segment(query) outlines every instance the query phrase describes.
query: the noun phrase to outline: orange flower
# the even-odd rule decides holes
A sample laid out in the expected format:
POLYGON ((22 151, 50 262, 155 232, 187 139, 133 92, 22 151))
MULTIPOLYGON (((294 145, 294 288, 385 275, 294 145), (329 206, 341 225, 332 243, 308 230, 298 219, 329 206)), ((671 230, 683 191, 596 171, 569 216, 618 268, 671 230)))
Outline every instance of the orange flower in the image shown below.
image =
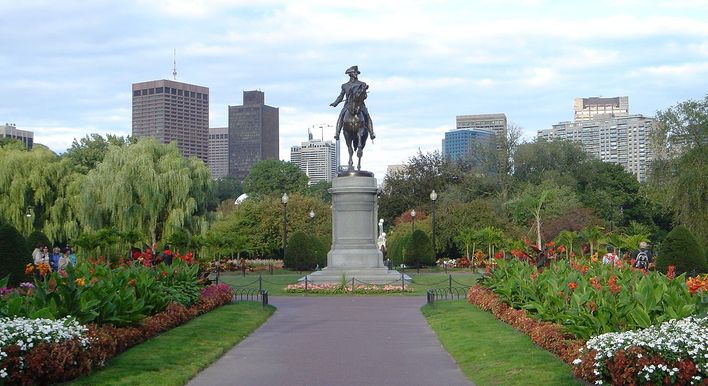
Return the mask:
POLYGON ((602 289, 602 286, 600 285, 598 280, 597 277, 593 277, 589 280, 592 287, 599 291, 600 290, 602 289))
POLYGON ((38 265, 38 269, 41 276, 44 276, 51 272, 51 268, 49 264, 45 262, 43 262, 38 265))
POLYGON ((708 274, 704 274, 706 275, 693 277, 688 279, 686 283, 688 289, 691 294, 695 294, 699 292, 708 292, 708 274))
POLYGON ((578 286, 577 282, 570 282, 569 281, 568 286, 570 290, 575 290, 578 286))
POLYGON ((133 288, 136 284, 136 279, 130 279, 127 284, 130 286, 133 286, 133 288))
POLYGON ((613 294, 616 294, 620 292, 621 290, 621 285, 620 285, 616 283, 617 277, 618 276, 611 276, 608 282, 608 286, 613 294))
POLYGON ((79 287, 83 287, 85 284, 85 279, 83 278, 79 278, 75 279, 76 286, 77 284, 79 287))
POLYGON ((33 272, 35 268, 34 264, 30 263, 28 263, 25 268, 25 274, 27 275, 31 275, 33 272))
POLYGON ((668 268, 667 273, 666 275, 669 280, 673 280, 675 277, 675 268, 677 268, 673 265, 669 265, 668 268))

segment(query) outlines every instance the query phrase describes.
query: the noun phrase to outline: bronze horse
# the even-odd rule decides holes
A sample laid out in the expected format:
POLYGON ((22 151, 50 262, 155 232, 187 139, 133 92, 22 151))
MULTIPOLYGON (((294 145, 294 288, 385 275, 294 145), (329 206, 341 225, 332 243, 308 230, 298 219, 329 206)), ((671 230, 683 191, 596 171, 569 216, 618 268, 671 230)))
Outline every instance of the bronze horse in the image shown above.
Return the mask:
POLYGON ((361 159, 365 145, 369 135, 366 118, 361 110, 361 108, 367 96, 368 85, 362 84, 350 89, 347 94, 347 102, 342 122, 342 127, 347 148, 349 153, 348 170, 353 170, 353 154, 356 149, 358 159, 357 170, 361 170, 361 159))

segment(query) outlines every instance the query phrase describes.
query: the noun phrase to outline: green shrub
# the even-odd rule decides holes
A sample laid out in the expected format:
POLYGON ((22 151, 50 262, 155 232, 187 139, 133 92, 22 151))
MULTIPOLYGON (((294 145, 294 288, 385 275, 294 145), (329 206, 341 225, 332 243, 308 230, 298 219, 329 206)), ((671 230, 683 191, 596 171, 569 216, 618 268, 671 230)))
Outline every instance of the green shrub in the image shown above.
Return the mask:
POLYGON ((415 230, 411 235, 404 252, 404 261, 406 265, 414 267, 429 266, 435 263, 434 255, 431 242, 426 233, 421 230, 415 230))
POLYGON ((288 242, 287 249, 283 262, 285 267, 289 269, 300 270, 314 270, 318 264, 322 267, 326 262, 326 252, 322 242, 316 236, 308 235, 301 231, 297 231, 291 235, 288 242))
POLYGON ((704 251, 696 239, 686 227, 682 226, 677 226, 668 233, 662 244, 657 258, 656 265, 657 271, 666 272, 669 265, 675 265, 677 274, 686 272, 691 273, 702 273, 708 271, 708 265, 704 251))
POLYGON ((388 242, 387 248, 387 254, 386 258, 391 259, 393 267, 398 267, 404 263, 404 252, 412 234, 407 233, 401 236, 393 238, 388 242))
POLYGON ((52 245, 50 241, 46 235, 40 231, 34 230, 27 238, 26 244, 30 251, 34 250, 37 245, 48 246, 52 250, 52 245))
POLYGON ((32 262, 31 250, 27 248, 26 242, 23 236, 12 226, 0 221, 0 280, 10 274, 9 284, 13 286, 24 280, 24 269, 26 264, 32 262))

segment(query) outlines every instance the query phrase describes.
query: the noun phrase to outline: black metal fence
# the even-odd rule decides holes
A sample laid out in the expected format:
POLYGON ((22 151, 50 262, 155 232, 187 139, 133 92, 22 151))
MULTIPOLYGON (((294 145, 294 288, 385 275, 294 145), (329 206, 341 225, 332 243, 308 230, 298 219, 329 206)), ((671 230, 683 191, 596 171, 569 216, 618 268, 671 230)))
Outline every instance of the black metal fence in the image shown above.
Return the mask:
POLYGON ((268 291, 260 289, 252 288, 234 288, 234 295, 231 302, 246 301, 260 301, 263 306, 268 305, 268 291))
POLYGON ((433 304, 437 301, 446 300, 458 300, 465 299, 470 287, 469 285, 459 282, 452 278, 450 274, 447 281, 448 287, 432 288, 428 289, 426 295, 428 304, 433 304), (454 283, 458 286, 453 286, 454 283))

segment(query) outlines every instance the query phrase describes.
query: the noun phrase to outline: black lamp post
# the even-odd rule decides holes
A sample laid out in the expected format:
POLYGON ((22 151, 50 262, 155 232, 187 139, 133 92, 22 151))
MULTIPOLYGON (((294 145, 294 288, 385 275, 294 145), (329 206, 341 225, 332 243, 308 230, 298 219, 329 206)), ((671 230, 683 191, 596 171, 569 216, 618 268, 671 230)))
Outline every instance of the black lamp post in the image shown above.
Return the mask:
POLYGON ((436 255, 436 230, 435 223, 436 219, 435 214, 435 203, 438 197, 434 189, 430 194, 430 198, 432 202, 432 246, 435 257, 436 255))
POLYGON ((415 209, 412 209, 410 213, 412 218, 412 230, 414 233, 415 229, 415 221, 416 213, 415 209))
POLYGON ((281 199, 284 208, 283 227, 283 239, 282 243, 283 247, 283 257, 285 257, 287 245, 287 204, 289 199, 287 193, 284 193, 281 199))

